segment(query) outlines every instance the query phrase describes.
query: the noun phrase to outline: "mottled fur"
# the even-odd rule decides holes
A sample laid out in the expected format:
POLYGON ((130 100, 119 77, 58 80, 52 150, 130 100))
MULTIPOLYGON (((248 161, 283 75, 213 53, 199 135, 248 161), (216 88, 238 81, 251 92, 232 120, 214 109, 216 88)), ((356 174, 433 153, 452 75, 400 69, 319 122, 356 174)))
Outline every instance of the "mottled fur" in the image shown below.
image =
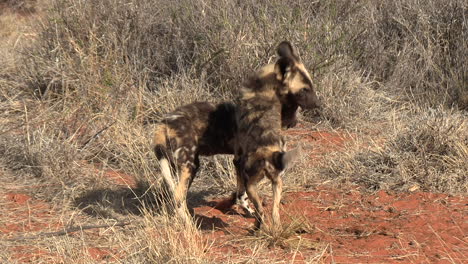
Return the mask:
POLYGON ((173 193, 176 207, 185 218, 187 213, 185 211, 186 206, 186 194, 199 168, 199 155, 229 154, 233 154, 233 140, 236 129, 234 120, 236 108, 234 104, 230 103, 223 103, 216 105, 206 102, 197 102, 180 107, 167 115, 163 119, 156 127, 153 142, 153 147, 160 164, 163 177, 173 193), (174 177, 173 173, 178 173, 178 177, 174 177), (177 185, 173 180, 178 180, 177 185))
POLYGON ((286 151, 285 141, 280 134, 281 124, 280 120, 281 112, 281 105, 279 100, 276 95, 274 90, 268 91, 262 91, 253 96, 249 95, 241 101, 238 119, 238 132, 236 136, 235 158, 234 161, 237 171, 237 197, 243 197, 246 192, 248 197, 253 203, 256 210, 256 227, 259 228, 263 218, 263 206, 257 191, 257 184, 265 175, 271 180, 274 195, 273 210, 273 220, 275 225, 279 225, 279 202, 282 185, 281 173, 284 171, 284 165, 281 159, 285 155, 286 151))
POLYGON ((281 105, 292 97, 297 96, 298 104, 304 107, 314 108, 318 106, 316 97, 313 91, 310 77, 289 42, 282 42, 277 49, 279 58, 275 64, 267 65, 247 80, 244 87, 240 91, 240 100, 238 114, 236 120, 238 130, 235 139, 235 164, 237 171, 237 197, 242 197, 245 191, 255 207, 256 228, 259 228, 263 221, 264 216, 262 203, 257 190, 257 183, 266 176, 272 182, 273 200, 272 218, 274 227, 280 227, 279 207, 282 189, 282 175, 290 162, 297 154, 297 150, 287 152, 285 142, 280 133, 281 127, 281 114, 286 111, 281 105))
MULTIPOLYGON (((234 140, 238 131, 236 119, 238 107, 231 103, 223 103, 216 105, 206 102, 197 102, 180 107, 166 115, 156 128, 153 140, 153 147, 160 164, 163 177, 173 193, 177 211, 181 216, 186 217, 186 195, 199 167, 199 155, 208 156, 218 154, 234 154, 234 140), (174 178, 174 172, 179 174, 174 178), (177 184, 173 180, 178 180, 177 184)), ((289 86, 297 89, 290 91, 286 89, 281 94, 274 92, 273 97, 277 96, 276 100, 281 102, 274 110, 279 116, 279 120, 274 120, 273 124, 280 124, 279 127, 293 127, 297 122, 296 114, 299 106, 306 108, 318 107, 318 100, 314 106, 305 104, 303 98, 303 91, 294 86, 289 86), (300 104, 294 101, 299 100, 300 104)), ((254 212, 248 207, 245 192, 237 195, 234 199, 240 198, 242 206, 250 212, 254 212)), ((270 103, 266 102, 265 106, 270 107, 270 103)), ((315 91, 312 95, 316 98, 315 91)))
MULTIPOLYGON (((186 194, 199 168, 199 156, 209 156, 219 154, 234 154, 234 135, 237 130, 235 119, 236 116, 237 106, 232 103, 225 102, 217 105, 207 102, 195 102, 178 108, 174 111, 165 115, 165 117, 156 125, 153 141, 153 148, 157 157, 160 162, 161 169, 164 180, 173 193, 176 204, 177 210, 186 217, 185 213, 181 208, 185 207, 185 202, 186 194), (176 171, 178 174, 176 178, 174 174, 176 171), (177 184, 174 180, 178 180, 177 184)), ((282 121, 283 127, 290 127, 296 124, 296 115, 295 111, 285 111, 282 121)), ((253 212, 247 205, 246 197, 242 197, 242 206, 251 212, 253 212)))

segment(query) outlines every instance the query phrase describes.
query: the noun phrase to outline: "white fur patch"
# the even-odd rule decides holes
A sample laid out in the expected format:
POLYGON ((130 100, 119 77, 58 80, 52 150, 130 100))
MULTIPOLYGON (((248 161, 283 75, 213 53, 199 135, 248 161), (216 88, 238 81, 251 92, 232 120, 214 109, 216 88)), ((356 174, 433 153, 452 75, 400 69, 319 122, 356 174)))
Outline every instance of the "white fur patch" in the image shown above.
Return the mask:
POLYGON ((179 216, 183 221, 186 224, 190 224, 191 222, 189 213, 187 209, 186 203, 184 201, 176 210, 176 211, 179 216))
POLYGON ((183 147, 176 149, 173 154, 174 158, 177 160, 179 158, 179 154, 182 149, 183 151, 183 147))
POLYGON ((252 215, 254 214, 254 210, 249 206, 249 201, 248 196, 246 192, 245 192, 239 197, 238 202, 241 207, 247 211, 248 211, 248 213, 252 215))
POLYGON ((173 177, 171 170, 171 168, 167 159, 166 158, 162 158, 159 162, 160 162, 161 172, 165 182, 166 182, 173 193, 175 190, 175 185, 173 177))
POLYGON ((172 121, 177 119, 181 117, 183 117, 183 115, 177 114, 170 114, 172 115, 168 115, 164 117, 165 120, 169 120, 172 121))

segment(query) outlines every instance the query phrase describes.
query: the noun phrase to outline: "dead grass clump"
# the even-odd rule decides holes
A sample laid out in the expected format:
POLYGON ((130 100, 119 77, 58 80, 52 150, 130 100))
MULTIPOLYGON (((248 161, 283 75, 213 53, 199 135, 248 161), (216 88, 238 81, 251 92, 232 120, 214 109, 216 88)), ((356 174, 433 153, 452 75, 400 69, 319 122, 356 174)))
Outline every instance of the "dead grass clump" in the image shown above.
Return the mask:
POLYGON ((51 137, 41 133, 46 131, 36 131, 27 138, 18 137, 2 140, 0 144, 0 152, 2 157, 0 161, 2 165, 11 170, 17 175, 24 180, 30 181, 40 187, 29 189, 37 196, 49 200, 56 200, 60 203, 65 202, 64 198, 70 198, 94 184, 97 181, 91 177, 93 171, 86 167, 84 163, 80 162, 82 155, 75 146, 57 137, 51 137))
POLYGON ((427 191, 442 192, 456 194, 464 194, 468 191, 467 176, 468 167, 466 161, 468 157, 468 119, 465 113, 454 111, 449 111, 441 109, 435 109, 428 111, 419 111, 411 117, 406 117, 404 125, 397 127, 392 136, 381 147, 377 143, 367 150, 342 155, 341 159, 336 157, 327 173, 332 177, 361 184, 373 190, 380 189, 393 189, 401 191, 421 189, 427 191))
POLYGON ((256 232, 254 236, 250 239, 254 240, 258 240, 259 243, 263 243, 269 247, 274 246, 279 246, 293 249, 297 249, 297 247, 301 247, 311 249, 317 249, 318 244, 315 244, 310 241, 305 240, 301 241, 300 234, 307 233, 314 233, 314 226, 310 223, 309 219, 299 217, 294 219, 290 218, 291 222, 282 225, 279 229, 275 229, 272 225, 267 225, 256 232))
POLYGON ((209 244, 202 238, 200 233, 195 226, 188 225, 182 221, 169 216, 166 214, 156 218, 154 215, 147 212, 144 215, 143 225, 135 230, 134 236, 138 238, 129 249, 135 253, 127 256, 127 261, 138 263, 146 262, 155 263, 210 263, 209 257, 206 252, 209 250, 209 244))
MULTIPOLYGON (((103 226, 109 226, 101 229, 89 229, 49 238, 43 238, 39 240, 28 240, 25 249, 41 248, 40 252, 32 253, 31 256, 48 262, 71 263, 96 263, 100 262, 117 263, 213 263, 207 253, 210 245, 204 240, 198 230, 193 226, 187 226, 165 214, 157 216, 146 211, 140 217, 132 219, 131 224, 124 227, 114 226, 115 221, 106 221, 103 226)), ((9 258, 13 260, 19 257, 10 256, 8 252, 4 252, 4 260, 9 258)))
POLYGON ((396 94, 402 99, 420 104, 435 107, 441 104, 448 106, 456 105, 465 110, 467 105, 468 69, 464 66, 468 52, 468 44, 466 40, 468 36, 468 5, 466 1, 458 0, 443 2, 432 0, 423 3, 413 0, 400 0, 396 1, 369 2, 359 14, 364 16, 365 32, 360 38, 354 39, 353 43, 363 51, 356 60, 362 69, 376 77, 378 81, 386 83, 386 88, 396 94))
MULTIPOLYGON (((201 74, 202 65, 215 61, 216 54, 212 54, 207 38, 213 34, 211 24, 201 20, 202 10, 198 10, 198 6, 188 2, 173 3, 162 1, 151 2, 120 0, 111 0, 83 3, 78 1, 58 0, 52 2, 52 7, 46 16, 37 43, 26 52, 25 66, 21 71, 21 78, 26 85, 25 89, 38 97, 47 99, 68 96, 74 92, 73 97, 92 99, 94 92, 116 93, 126 95, 127 89, 136 83, 152 91, 158 91, 161 81, 181 73, 189 73, 190 79, 211 79, 211 74, 201 74)), ((211 87, 212 91, 217 91, 216 87, 211 87)), ((228 65, 225 62, 219 65, 228 65)))
POLYGON ((348 67, 340 67, 344 62, 335 64, 335 66, 331 67, 331 71, 322 76, 318 85, 319 89, 323 95, 321 99, 324 107, 319 119, 309 117, 308 113, 304 113, 305 120, 314 121, 320 121, 334 128, 344 128, 365 133, 372 129, 375 129, 375 124, 388 122, 391 117, 388 112, 397 107, 397 102, 387 92, 373 88, 378 84, 369 77, 349 70, 348 67))

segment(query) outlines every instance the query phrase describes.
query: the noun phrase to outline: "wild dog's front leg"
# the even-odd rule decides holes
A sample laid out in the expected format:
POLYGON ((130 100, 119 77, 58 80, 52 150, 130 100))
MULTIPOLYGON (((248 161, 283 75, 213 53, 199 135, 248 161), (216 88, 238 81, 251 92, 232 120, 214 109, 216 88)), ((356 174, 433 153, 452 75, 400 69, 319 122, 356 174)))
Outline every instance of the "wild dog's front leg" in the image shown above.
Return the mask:
POLYGON ((254 210, 249 206, 248 197, 245 186, 246 186, 244 177, 243 176, 241 172, 242 171, 240 167, 240 161, 236 158, 233 162, 236 170, 236 174, 237 188, 235 193, 233 193, 233 204, 237 204, 237 203, 246 211, 252 216, 254 215, 254 210))
POLYGON ((264 212, 262 203, 260 198, 258 194, 257 185, 257 184, 260 179, 259 175, 255 175, 254 177, 250 177, 248 181, 247 182, 246 190, 249 198, 253 203, 256 209, 255 214, 256 219, 255 224, 255 228, 258 230, 263 222, 264 216, 264 212))
POLYGON ((249 215, 254 216, 255 211, 250 207, 249 202, 248 196, 245 188, 245 184, 243 182, 239 182, 238 180, 237 186, 237 190, 235 194, 234 192, 234 198, 236 202, 237 203, 246 211, 247 211, 249 215))
POLYGON ((273 202, 272 215, 273 225, 275 229, 281 227, 280 217, 279 210, 281 198, 282 190, 282 183, 281 172, 280 174, 273 178, 272 179, 273 202))

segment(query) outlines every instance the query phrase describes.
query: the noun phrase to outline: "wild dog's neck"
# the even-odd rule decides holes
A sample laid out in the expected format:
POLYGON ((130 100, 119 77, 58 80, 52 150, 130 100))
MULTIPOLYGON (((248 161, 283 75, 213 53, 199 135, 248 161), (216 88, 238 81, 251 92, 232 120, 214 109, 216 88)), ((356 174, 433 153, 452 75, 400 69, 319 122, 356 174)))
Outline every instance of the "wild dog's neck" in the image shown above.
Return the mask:
POLYGON ((256 97, 263 100, 269 100, 274 101, 278 100, 283 96, 279 93, 283 85, 278 79, 277 75, 274 70, 275 64, 269 64, 258 71, 255 75, 250 77, 244 84, 244 87, 241 88, 241 99, 246 100, 256 97))
POLYGON ((276 103, 276 102, 280 103, 280 101, 276 94, 275 90, 271 89, 262 90, 258 91, 253 91, 249 89, 242 89, 241 92, 241 100, 247 101, 248 100, 260 100, 267 101, 272 103, 276 103))

